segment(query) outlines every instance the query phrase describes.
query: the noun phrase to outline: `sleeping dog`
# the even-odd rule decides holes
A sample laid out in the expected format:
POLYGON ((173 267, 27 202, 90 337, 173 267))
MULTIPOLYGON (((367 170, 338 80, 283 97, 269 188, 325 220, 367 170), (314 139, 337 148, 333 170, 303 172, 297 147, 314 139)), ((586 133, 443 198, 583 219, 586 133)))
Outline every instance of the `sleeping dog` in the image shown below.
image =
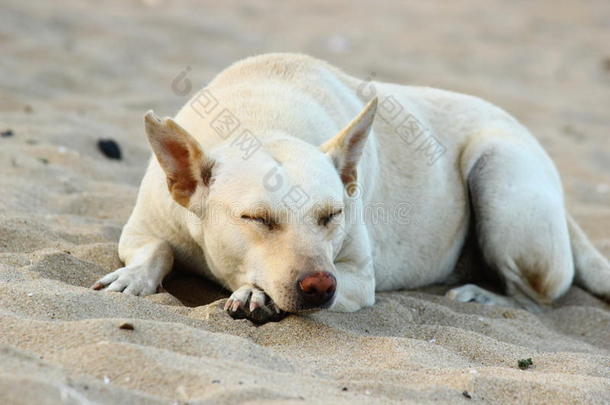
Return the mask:
POLYGON ((554 164, 528 130, 506 112, 479 98, 436 89, 359 80, 320 60, 300 54, 268 54, 242 60, 227 68, 185 105, 174 118, 159 119, 152 111, 145 115, 145 130, 154 154, 142 182, 135 207, 120 237, 119 254, 125 266, 101 278, 92 288, 143 296, 155 292, 175 263, 227 287, 232 293, 224 309, 263 322, 282 312, 294 313, 325 308, 349 312, 375 304, 375 291, 416 288, 450 280, 469 234, 473 233, 488 270, 503 279, 504 295, 470 284, 448 290, 447 296, 455 300, 534 308, 560 297, 574 281, 595 294, 610 299, 610 266, 566 211, 560 179, 554 164))

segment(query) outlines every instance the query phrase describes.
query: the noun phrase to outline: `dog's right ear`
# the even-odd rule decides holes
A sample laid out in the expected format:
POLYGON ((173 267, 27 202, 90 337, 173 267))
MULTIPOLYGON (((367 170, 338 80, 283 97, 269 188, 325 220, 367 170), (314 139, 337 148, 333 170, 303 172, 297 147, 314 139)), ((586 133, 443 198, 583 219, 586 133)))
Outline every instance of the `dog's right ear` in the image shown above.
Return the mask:
POLYGON ((212 178, 212 169, 215 162, 204 154, 198 143, 192 136, 171 118, 160 119, 150 110, 145 116, 145 127, 148 139, 154 153, 167 178, 168 188, 173 199, 181 205, 187 208, 191 207, 191 198, 201 186, 204 195, 208 191, 212 178))
POLYGON ((357 166, 361 156, 376 113, 377 103, 377 98, 375 97, 367 103, 357 116, 340 132, 320 146, 320 150, 324 152, 330 156, 343 182, 348 188, 348 192, 351 196, 353 189, 349 186, 357 181, 357 166))

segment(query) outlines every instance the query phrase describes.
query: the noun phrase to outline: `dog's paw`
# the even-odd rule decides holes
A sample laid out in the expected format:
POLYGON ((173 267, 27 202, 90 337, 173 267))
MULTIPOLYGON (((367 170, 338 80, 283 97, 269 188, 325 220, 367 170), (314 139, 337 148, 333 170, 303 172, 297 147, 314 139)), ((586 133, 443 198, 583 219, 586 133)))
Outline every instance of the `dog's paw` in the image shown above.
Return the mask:
POLYGON ((254 323, 259 324, 270 322, 277 322, 285 317, 287 313, 279 309, 270 297, 266 295, 264 291, 252 286, 243 286, 234 292, 226 302, 224 308, 233 319, 248 319, 254 323))
POLYGON ((149 275, 147 271, 139 266, 134 267, 124 267, 108 274, 93 284, 92 289, 97 290, 114 291, 139 296, 149 295, 155 293, 160 283, 154 278, 149 275))
POLYGON ((467 284, 450 290, 444 295, 453 300, 461 302, 475 302, 487 305, 501 305, 505 303, 498 295, 473 284, 467 284))

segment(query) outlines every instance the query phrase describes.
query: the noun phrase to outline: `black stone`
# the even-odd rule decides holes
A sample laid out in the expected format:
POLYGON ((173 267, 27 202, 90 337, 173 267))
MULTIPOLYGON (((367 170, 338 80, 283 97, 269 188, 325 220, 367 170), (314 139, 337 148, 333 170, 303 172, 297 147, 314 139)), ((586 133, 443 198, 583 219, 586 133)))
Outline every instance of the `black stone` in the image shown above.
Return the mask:
POLYGON ((120 325, 119 324, 119 329, 128 330, 134 330, 134 328, 133 324, 125 322, 120 325))
POLYGON ((10 137, 14 135, 13 131, 10 129, 9 129, 2 131, 1 134, 2 137, 10 137))
POLYGON ((101 139, 96 143, 99 149, 107 158, 112 159, 121 160, 122 156, 120 147, 117 142, 111 139, 101 139))

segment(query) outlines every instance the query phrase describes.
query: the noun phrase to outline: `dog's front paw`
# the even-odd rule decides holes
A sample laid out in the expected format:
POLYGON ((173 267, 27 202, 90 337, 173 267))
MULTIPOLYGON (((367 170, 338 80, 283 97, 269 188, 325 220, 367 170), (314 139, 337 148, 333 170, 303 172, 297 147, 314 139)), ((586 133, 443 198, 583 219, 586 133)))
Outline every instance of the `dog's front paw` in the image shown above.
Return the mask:
POLYGON ((156 278, 152 277, 146 270, 140 266, 134 267, 124 267, 108 274, 96 282, 91 288, 95 290, 115 291, 138 296, 143 296, 155 293, 160 283, 156 278))
POLYGON ((254 323, 259 324, 270 322, 276 322, 284 318, 288 314, 284 311, 280 310, 270 297, 264 291, 252 286, 244 286, 233 292, 225 304, 224 308, 233 319, 248 319, 254 323))

